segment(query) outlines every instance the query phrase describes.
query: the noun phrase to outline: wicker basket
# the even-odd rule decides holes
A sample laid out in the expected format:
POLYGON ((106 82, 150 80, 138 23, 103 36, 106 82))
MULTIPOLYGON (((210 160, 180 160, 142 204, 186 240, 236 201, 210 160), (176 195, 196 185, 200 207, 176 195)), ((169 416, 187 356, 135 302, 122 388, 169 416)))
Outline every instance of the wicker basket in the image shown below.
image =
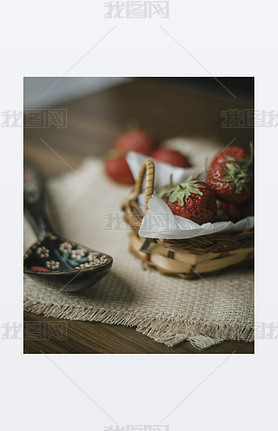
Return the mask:
POLYGON ((179 240, 151 239, 139 237, 138 233, 144 215, 138 205, 137 199, 142 190, 144 178, 146 178, 145 185, 145 214, 148 210, 148 202, 153 194, 155 169, 152 161, 148 160, 143 163, 133 190, 122 203, 122 208, 125 212, 125 221, 130 225, 132 229, 130 233, 130 252, 141 259, 146 267, 151 267, 157 269, 160 273, 187 279, 190 278, 195 278, 204 274, 222 270, 228 267, 240 264, 252 264, 254 252, 253 239, 253 229, 248 230, 237 234, 214 234, 179 240))

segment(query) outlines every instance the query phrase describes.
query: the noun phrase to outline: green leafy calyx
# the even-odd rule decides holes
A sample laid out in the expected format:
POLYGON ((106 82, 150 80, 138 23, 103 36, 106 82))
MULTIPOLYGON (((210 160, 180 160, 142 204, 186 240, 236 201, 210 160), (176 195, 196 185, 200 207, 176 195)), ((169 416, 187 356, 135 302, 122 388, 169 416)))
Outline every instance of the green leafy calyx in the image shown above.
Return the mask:
POLYGON ((253 148, 251 145, 251 151, 249 159, 239 159, 229 156, 225 158, 226 166, 222 171, 225 175, 222 179, 223 182, 229 183, 230 190, 231 189, 235 188, 235 193, 239 194, 244 190, 248 191, 248 189, 252 180, 252 173, 250 167, 253 161, 253 148))
POLYGON ((174 188, 170 195, 169 200, 172 203, 178 200, 179 203, 182 207, 184 204, 184 198, 190 197, 192 193, 193 194, 203 195, 202 191, 200 189, 204 187, 197 179, 192 179, 192 176, 189 176, 186 180, 174 188))

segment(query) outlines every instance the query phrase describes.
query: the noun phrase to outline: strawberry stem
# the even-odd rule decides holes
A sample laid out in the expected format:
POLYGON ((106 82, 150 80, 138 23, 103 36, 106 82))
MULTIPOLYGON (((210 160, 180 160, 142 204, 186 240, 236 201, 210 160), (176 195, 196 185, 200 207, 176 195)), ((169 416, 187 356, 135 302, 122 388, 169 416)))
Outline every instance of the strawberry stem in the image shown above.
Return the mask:
POLYGON ((172 189, 174 187, 173 180, 173 174, 170 174, 170 179, 169 184, 172 189))

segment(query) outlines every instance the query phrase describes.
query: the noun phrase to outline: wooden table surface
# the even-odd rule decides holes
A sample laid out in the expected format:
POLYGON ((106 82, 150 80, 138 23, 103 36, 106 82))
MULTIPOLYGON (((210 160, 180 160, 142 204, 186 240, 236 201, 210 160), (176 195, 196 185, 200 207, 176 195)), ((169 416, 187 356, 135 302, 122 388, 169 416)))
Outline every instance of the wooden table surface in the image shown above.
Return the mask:
MULTIPOLYGON (((173 85, 164 79, 141 78, 83 97, 63 103, 56 108, 67 109, 67 128, 52 127, 48 128, 26 128, 24 135, 25 156, 37 163, 48 178, 79 167, 84 157, 92 155, 103 156, 110 147, 115 138, 129 122, 135 120, 147 130, 165 139, 176 136, 203 137, 214 138, 226 146, 235 138, 234 144, 247 145, 253 138, 253 128, 234 129, 230 128, 221 128, 221 111, 229 109, 253 109, 253 104, 244 105, 239 94, 236 99, 223 92, 223 98, 217 88, 218 97, 212 97, 186 89, 178 82, 173 85)), ((227 341, 203 351, 197 350, 188 342, 184 342, 172 348, 168 348, 139 333, 133 328, 103 324, 96 322, 62 321, 66 332, 66 338, 61 340, 55 333, 48 337, 35 335, 37 325, 45 325, 56 320, 25 312, 24 318, 26 326, 24 344, 24 353, 98 353, 232 353, 254 353, 253 343, 227 341), (32 326, 35 332, 32 338, 32 326)))

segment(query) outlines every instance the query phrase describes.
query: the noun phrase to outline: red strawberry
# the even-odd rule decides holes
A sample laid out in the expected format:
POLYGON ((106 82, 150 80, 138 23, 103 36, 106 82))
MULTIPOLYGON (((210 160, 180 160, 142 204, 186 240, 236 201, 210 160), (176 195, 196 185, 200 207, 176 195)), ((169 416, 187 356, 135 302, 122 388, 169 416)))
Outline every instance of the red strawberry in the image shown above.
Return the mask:
POLYGON ((236 222, 242 218, 240 210, 239 205, 231 204, 226 203, 218 201, 219 206, 218 207, 217 215, 219 220, 224 221, 229 221, 236 222))
POLYGON ((245 149, 241 147, 233 146, 235 147, 229 147, 225 148, 216 154, 216 155, 212 161, 210 166, 211 168, 217 165, 225 163, 227 157, 231 157, 235 159, 246 160, 246 161, 250 158, 250 153, 245 149))
POLYGON ((134 184, 134 180, 131 172, 127 162, 124 156, 118 156, 114 157, 108 157, 105 161, 105 170, 108 176, 113 180, 121 184, 125 184, 127 185, 134 184))
POLYGON ((208 222, 214 222, 216 218, 216 214, 217 210, 215 193, 213 191, 207 184, 197 179, 192 179, 191 175, 187 180, 177 186, 170 194, 168 205, 174 214, 191 220, 199 224, 202 224, 208 222))
POLYGON ((218 201, 219 205, 218 208, 218 216, 219 220, 231 221, 235 223, 236 222, 246 217, 255 215, 254 214, 253 201, 253 198, 250 199, 241 203, 237 205, 218 201))
POLYGON ((139 130, 135 130, 121 134, 115 141, 114 146, 117 150, 121 151, 123 155, 124 155, 130 151, 134 151, 145 155, 150 156, 153 152, 159 145, 159 141, 142 130, 138 129, 139 130))
POLYGON ((220 152, 214 159, 206 178, 206 181, 215 192, 218 199, 224 202, 232 204, 238 204, 250 198, 253 192, 253 179, 251 163, 253 159, 253 155, 248 155, 248 158, 237 158, 231 155, 227 155, 227 150, 231 154, 239 154, 239 147, 230 147, 220 152))
POLYGON ((168 148, 160 148, 156 150, 152 153, 152 158, 161 162, 167 163, 171 165, 179 167, 186 168, 190 166, 188 159, 183 155, 179 152, 168 148))
POLYGON ((228 204, 224 202, 217 201, 217 219, 222 220, 230 220, 234 223, 246 217, 253 216, 254 214, 254 202, 253 195, 251 198, 237 205, 233 204, 228 204))

